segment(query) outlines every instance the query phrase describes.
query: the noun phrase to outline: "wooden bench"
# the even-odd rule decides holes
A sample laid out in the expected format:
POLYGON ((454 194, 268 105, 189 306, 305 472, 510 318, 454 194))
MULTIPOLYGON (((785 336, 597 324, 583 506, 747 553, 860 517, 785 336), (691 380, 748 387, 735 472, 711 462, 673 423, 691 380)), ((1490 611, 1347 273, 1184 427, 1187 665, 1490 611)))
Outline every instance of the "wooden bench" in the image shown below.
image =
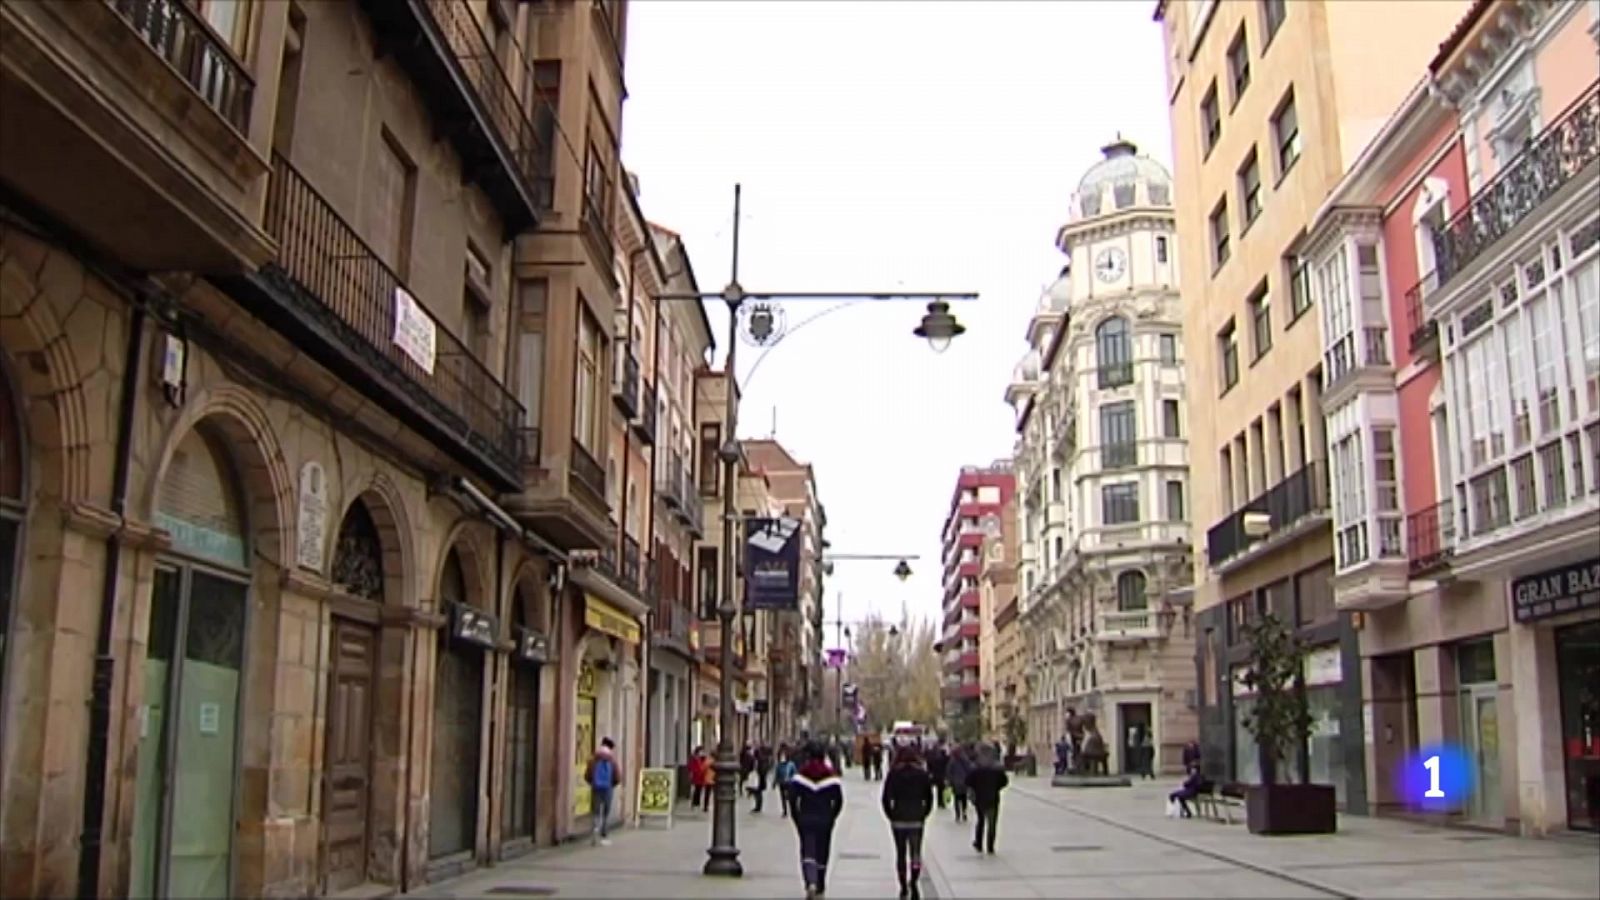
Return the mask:
POLYGON ((1197 815, 1203 818, 1228 824, 1234 824, 1233 809, 1243 810, 1243 790, 1241 786, 1232 784, 1224 784, 1198 794, 1190 802, 1194 804, 1197 815))

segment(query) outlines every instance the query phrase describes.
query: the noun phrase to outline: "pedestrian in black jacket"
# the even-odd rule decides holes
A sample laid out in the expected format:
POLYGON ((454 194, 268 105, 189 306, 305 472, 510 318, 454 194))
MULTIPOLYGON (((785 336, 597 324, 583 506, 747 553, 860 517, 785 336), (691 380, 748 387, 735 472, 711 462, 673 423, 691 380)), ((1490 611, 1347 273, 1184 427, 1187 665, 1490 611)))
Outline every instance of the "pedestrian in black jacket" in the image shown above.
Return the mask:
POLYGON ((994 855, 1001 792, 1009 785, 1009 778, 997 760, 992 749, 986 746, 980 750, 977 766, 967 776, 966 782, 977 817, 973 843, 973 847, 981 853, 986 850, 990 855, 994 855))
POLYGON ((789 784, 791 811, 799 836, 802 868, 807 900, 812 900, 825 892, 828 861, 830 856, 832 832, 844 802, 841 779, 827 762, 827 750, 814 742, 804 749, 802 766, 789 784))
POLYGON ((942 744, 937 744, 928 753, 926 762, 928 771, 933 783, 936 802, 939 809, 944 809, 946 805, 945 789, 948 765, 948 752, 942 744))
POLYGON ((891 825, 895 842, 897 874, 900 887, 899 897, 920 900, 919 882, 922 869, 922 847, 925 823, 934 806, 934 793, 932 781, 915 747, 906 746, 898 749, 891 771, 885 779, 881 797, 882 808, 891 825))

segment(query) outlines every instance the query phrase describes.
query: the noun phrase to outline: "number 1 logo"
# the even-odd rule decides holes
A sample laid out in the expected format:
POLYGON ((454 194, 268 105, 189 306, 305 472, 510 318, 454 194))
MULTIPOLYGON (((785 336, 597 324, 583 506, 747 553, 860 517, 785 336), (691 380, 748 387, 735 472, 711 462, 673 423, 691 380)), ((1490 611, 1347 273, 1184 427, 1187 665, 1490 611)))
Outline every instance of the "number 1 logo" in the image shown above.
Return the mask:
POLYGON ((1424 797, 1430 799, 1441 799, 1445 797, 1445 793, 1440 787, 1440 773, 1441 759, 1439 755, 1429 756, 1422 764, 1429 774, 1429 788, 1424 792, 1424 797))

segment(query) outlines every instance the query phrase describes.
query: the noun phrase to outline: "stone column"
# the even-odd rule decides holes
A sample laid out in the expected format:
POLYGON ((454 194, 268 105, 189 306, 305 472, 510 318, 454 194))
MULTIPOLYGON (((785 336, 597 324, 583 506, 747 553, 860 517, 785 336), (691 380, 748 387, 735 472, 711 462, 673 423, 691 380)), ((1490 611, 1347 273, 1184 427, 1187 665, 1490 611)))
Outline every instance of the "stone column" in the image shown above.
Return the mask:
POLYGON ((1514 732, 1517 763, 1517 813, 1522 834, 1532 836, 1542 836, 1566 828, 1565 770, 1562 755, 1558 673, 1553 629, 1512 624, 1506 634, 1511 658, 1510 679, 1519 728, 1514 732))

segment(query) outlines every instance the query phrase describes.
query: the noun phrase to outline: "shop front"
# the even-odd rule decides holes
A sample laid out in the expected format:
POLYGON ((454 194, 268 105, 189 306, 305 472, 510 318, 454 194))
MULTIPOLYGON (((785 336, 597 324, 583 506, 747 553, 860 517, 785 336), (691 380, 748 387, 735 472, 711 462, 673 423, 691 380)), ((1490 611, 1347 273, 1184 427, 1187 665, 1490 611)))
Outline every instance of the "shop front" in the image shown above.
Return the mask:
MULTIPOLYGON (((1280 764, 1277 777, 1283 783, 1298 783, 1304 774, 1309 776, 1309 783, 1333 785, 1340 808, 1347 808, 1352 773, 1347 764, 1344 689, 1341 645, 1333 643, 1307 649, 1305 660, 1305 694, 1311 722, 1308 738, 1302 747, 1293 750, 1280 764)), ((1255 704, 1255 694, 1243 683, 1247 665, 1238 665, 1232 671, 1233 779, 1245 783, 1259 783, 1261 774, 1256 741, 1246 726, 1255 704)))
POLYGON ((479 844, 479 808, 485 725, 486 670, 500 630, 497 618, 480 606, 469 592, 460 554, 453 548, 447 554, 440 580, 439 599, 448 619, 437 646, 428 808, 429 881, 436 880, 474 865, 479 844))
POLYGON ((1520 812, 1523 832, 1539 834, 1568 829, 1589 832, 1600 831, 1600 558, 1590 558, 1516 577, 1509 584, 1515 671, 1513 681, 1518 713, 1517 756, 1522 802, 1520 812))
POLYGON ((511 606, 511 640, 513 645, 507 667, 504 781, 501 811, 501 857, 508 858, 530 850, 536 841, 536 826, 541 799, 538 784, 539 754, 542 732, 540 718, 544 689, 544 668, 550 657, 548 636, 545 632, 545 618, 536 612, 532 588, 523 588, 514 596, 511 606))
MULTIPOLYGON (((584 594, 584 629, 574 688, 574 745, 571 759, 572 801, 570 834, 584 834, 590 826, 591 793, 584 779, 586 767, 603 740, 609 738, 625 778, 636 778, 639 760, 637 727, 639 682, 639 668, 635 658, 644 632, 637 618, 622 608, 594 594, 584 594)), ((611 814, 613 821, 620 823, 626 817, 631 791, 619 784, 611 814)))

